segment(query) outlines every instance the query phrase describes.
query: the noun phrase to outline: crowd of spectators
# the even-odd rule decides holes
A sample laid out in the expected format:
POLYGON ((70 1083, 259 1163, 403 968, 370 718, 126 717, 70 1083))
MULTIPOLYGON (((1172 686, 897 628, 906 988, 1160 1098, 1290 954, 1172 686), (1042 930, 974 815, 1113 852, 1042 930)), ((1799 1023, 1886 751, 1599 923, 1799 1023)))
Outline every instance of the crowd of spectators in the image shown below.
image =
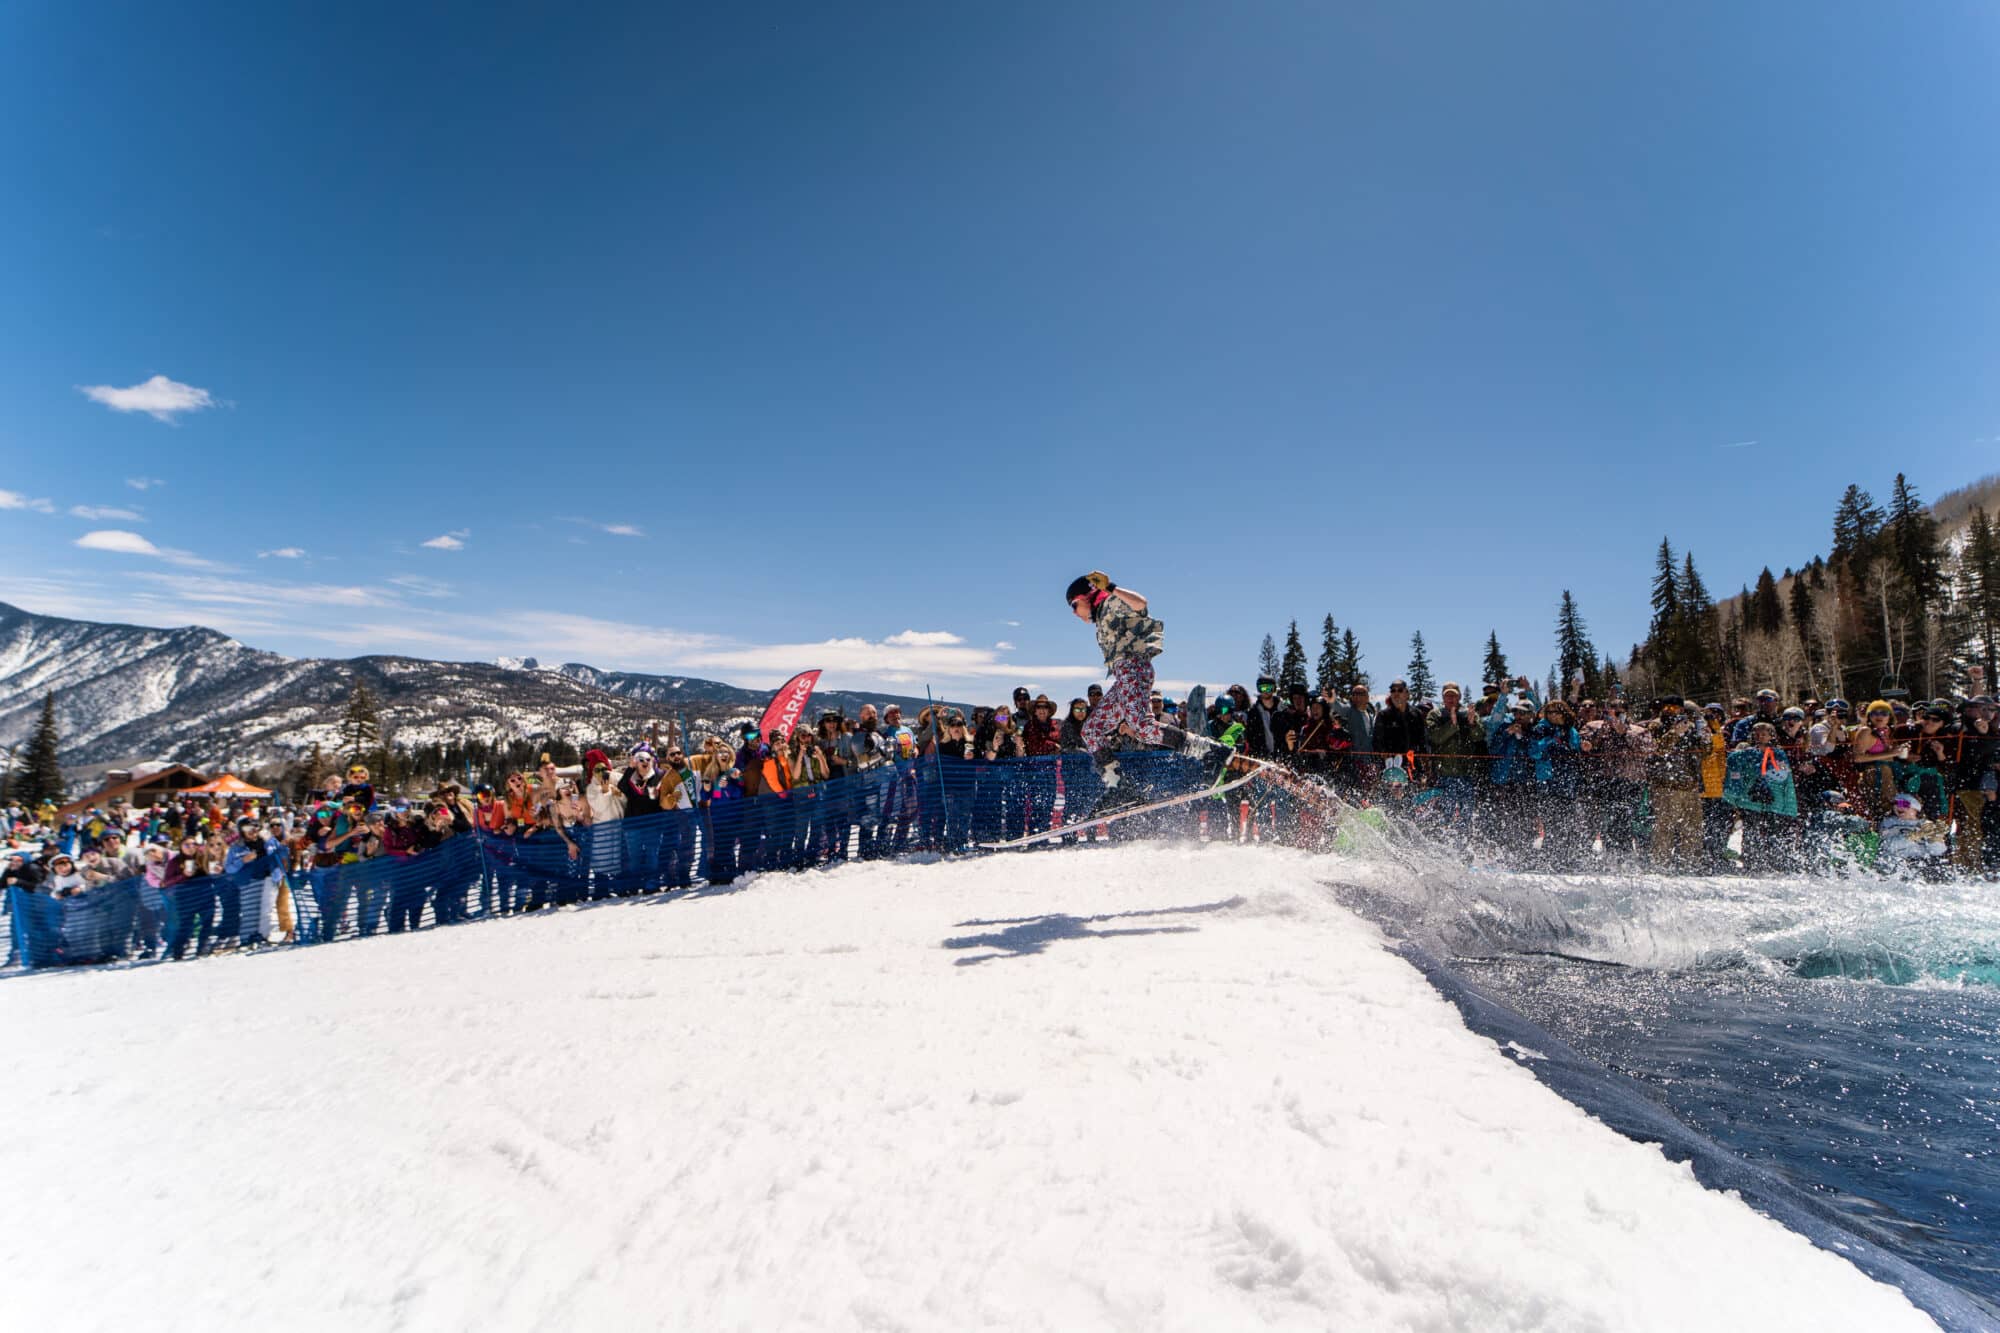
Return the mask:
MULTIPOLYGON (((59 817, 53 806, 7 808, 4 886, 67 899, 127 879, 164 892, 252 865, 268 884, 260 902, 222 893, 195 913, 139 912, 137 952, 173 954, 296 937, 297 899, 312 883, 320 916, 342 919, 350 904, 329 898, 310 873, 380 861, 409 861, 475 831, 486 848, 540 848, 570 868, 560 876, 483 876, 476 910, 461 894, 358 896, 352 907, 361 932, 415 928, 427 902, 436 921, 558 907, 585 897, 726 883, 745 872, 924 850, 960 851, 997 832, 1018 833, 1061 817, 1059 801, 990 788, 985 829, 952 817, 920 779, 932 758, 1007 774, 1004 762, 1078 753, 1101 688, 1062 704, 1022 687, 997 708, 928 707, 907 721, 896 704, 821 715, 813 726, 767 737, 749 725, 685 748, 677 739, 587 752, 577 768, 543 760, 492 785, 444 782, 422 798, 379 794, 361 764, 301 805, 209 796, 135 810, 114 805, 59 817)), ((1416 700, 1398 679, 1378 704, 1365 683, 1316 695, 1266 679, 1222 691, 1197 717, 1155 691, 1154 715, 1209 739, 1216 768, 1279 765, 1293 789, 1332 792, 1334 812, 1369 807, 1447 842, 1481 845, 1541 869, 1617 864, 1680 873, 1777 872, 1841 861, 1993 874, 2000 851, 2000 730, 1992 701, 1782 701, 1771 689, 1725 702, 1540 699, 1526 678, 1484 684, 1476 701, 1448 681, 1437 700, 1416 700)), ((1087 837, 1087 810, 1069 815, 1087 837)))
POLYGON ((1476 702, 1448 681, 1436 701, 1413 700, 1405 681, 1396 680, 1378 705, 1364 683, 1314 697, 1261 678, 1256 695, 1232 685, 1209 729, 1246 750, 1320 777, 1351 800, 1405 808, 1414 824, 1514 852, 1520 860, 1557 870, 1595 861, 1684 873, 1809 871, 1840 863, 1912 868, 1924 874, 1994 872, 2000 847, 2000 735, 1993 699, 1871 701, 1857 711, 1844 699, 1784 701, 1770 688, 1723 703, 1662 696, 1639 706, 1623 698, 1542 701, 1524 677, 1483 686, 1476 702))

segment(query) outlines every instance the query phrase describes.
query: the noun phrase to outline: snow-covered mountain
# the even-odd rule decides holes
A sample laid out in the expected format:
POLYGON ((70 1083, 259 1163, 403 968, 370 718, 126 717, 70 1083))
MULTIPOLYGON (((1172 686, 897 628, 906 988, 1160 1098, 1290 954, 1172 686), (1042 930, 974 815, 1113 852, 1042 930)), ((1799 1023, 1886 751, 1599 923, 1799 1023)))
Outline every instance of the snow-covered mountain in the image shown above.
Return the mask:
MULTIPOLYGON (((251 648, 202 626, 167 629, 78 621, 35 614, 0 602, 0 744, 18 744, 31 733, 45 692, 54 691, 64 762, 78 768, 149 757, 244 769, 281 764, 319 742, 332 750, 340 716, 354 684, 360 680, 375 695, 386 738, 402 746, 476 739, 492 742, 554 735, 580 744, 622 741, 683 713, 694 728, 715 727, 759 714, 771 693, 693 678, 604 671, 577 662, 543 669, 531 657, 487 664, 379 656, 339 659, 291 658, 251 648)), ((921 701, 829 691, 814 706, 855 710, 865 700, 921 706, 921 701)))

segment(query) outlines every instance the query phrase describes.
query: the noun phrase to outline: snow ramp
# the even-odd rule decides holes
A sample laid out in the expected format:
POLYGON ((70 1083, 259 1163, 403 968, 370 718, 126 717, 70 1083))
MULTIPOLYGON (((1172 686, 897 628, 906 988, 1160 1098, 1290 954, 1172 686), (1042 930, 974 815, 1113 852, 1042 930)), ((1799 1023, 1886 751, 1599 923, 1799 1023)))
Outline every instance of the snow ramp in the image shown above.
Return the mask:
POLYGON ((1127 1329, 1608 1330, 1785 1327, 1886 1330, 1934 1326, 1904 1296, 1562 1100, 1462 1018, 1369 924, 1334 903, 1308 856, 1272 850, 1135 845, 1049 855, 863 865, 747 880, 732 888, 189 966, 37 974, 0 988, 14 1066, 0 1099, 16 1134, 0 1199, 9 1322, 25 1328, 1127 1329))

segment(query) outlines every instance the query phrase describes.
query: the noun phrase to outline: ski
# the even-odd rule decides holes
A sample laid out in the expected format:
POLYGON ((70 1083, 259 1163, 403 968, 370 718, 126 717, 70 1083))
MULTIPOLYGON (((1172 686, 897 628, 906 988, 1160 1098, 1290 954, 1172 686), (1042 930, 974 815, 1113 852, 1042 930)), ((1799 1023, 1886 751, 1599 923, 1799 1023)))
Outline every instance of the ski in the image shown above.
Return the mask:
POLYGON ((1065 826, 1053 828, 1013 839, 975 844, 983 850, 1005 850, 1029 846, 1083 833, 1094 827, 1113 823, 1130 817, 1183 805, 1209 797, 1218 797, 1261 776, 1267 765, 1261 760, 1249 759, 1254 766, 1251 770, 1224 783, 1078 820, 1065 826))

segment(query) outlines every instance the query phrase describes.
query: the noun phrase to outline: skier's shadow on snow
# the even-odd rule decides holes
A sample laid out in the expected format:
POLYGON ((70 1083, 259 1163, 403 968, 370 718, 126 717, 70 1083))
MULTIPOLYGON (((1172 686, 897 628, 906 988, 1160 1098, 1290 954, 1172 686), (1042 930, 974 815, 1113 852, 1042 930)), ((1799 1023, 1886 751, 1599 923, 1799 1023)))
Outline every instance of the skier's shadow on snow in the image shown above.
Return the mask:
POLYGON ((1083 917, 1062 913, 1026 918, 964 921, 956 924, 962 927, 1003 927, 991 933, 945 938, 941 947, 958 950, 989 948, 992 952, 957 958, 954 965, 968 966, 998 959, 1028 956, 1044 952, 1051 944, 1063 941, 1175 933, 1192 933, 1199 928, 1193 925, 1162 925, 1099 930, 1091 928, 1094 923, 1132 919, 1210 913, 1240 906, 1244 899, 1236 897, 1178 908, 1136 910, 1083 917))

